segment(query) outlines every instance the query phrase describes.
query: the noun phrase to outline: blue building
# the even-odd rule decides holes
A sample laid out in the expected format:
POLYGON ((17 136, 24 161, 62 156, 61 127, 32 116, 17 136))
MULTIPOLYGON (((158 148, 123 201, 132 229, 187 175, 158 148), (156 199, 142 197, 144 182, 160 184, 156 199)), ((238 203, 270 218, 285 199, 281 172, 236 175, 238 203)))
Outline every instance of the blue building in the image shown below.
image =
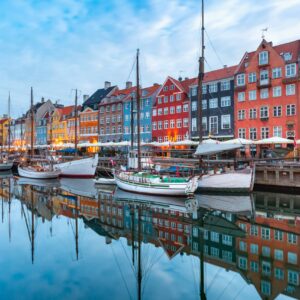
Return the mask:
MULTIPOLYGON (((152 140, 152 107, 156 97, 157 93, 161 86, 155 83, 153 86, 141 89, 140 110, 140 124, 141 142, 151 142, 152 140)), ((123 139, 125 141, 131 141, 131 103, 133 103, 134 127, 134 140, 136 140, 137 128, 136 102, 136 97, 135 92, 125 98, 123 102, 123 126, 124 130, 123 139)))

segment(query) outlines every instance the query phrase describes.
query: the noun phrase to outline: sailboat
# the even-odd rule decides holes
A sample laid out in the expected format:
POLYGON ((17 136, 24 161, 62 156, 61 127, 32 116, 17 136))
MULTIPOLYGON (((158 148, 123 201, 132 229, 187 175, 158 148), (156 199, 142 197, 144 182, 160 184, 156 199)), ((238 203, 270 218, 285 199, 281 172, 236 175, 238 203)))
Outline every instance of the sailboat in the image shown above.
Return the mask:
POLYGON ((60 170, 60 177, 85 178, 93 178, 95 175, 96 169, 98 165, 98 154, 94 155, 96 156, 80 159, 78 156, 77 146, 78 144, 77 132, 78 118, 78 107, 77 103, 78 101, 77 90, 76 88, 75 95, 75 144, 75 159, 68 161, 55 164, 54 167, 55 170, 60 170))
POLYGON ((3 152, 4 138, 4 120, 2 120, 2 136, 1 147, 0 164, 0 171, 6 171, 11 170, 13 166, 13 162, 9 160, 10 142, 11 138, 10 125, 10 95, 9 93, 8 104, 8 153, 6 156, 3 152))
POLYGON ((129 155, 128 160, 128 165, 131 166, 136 164, 129 160, 137 160, 137 165, 138 167, 136 171, 129 171, 117 170, 114 175, 117 186, 121 189, 131 192, 144 194, 168 196, 168 195, 179 196, 183 196, 192 195, 198 187, 198 177, 173 177, 166 175, 160 175, 154 174, 141 170, 141 154, 140 131, 140 97, 139 74, 139 48, 136 55, 136 91, 137 113, 137 155, 129 155))
POLYGON ((61 172, 59 168, 55 169, 54 170, 52 162, 47 159, 33 159, 34 149, 34 120, 33 97, 33 90, 31 86, 31 110, 30 114, 31 120, 31 156, 29 160, 22 163, 18 165, 18 172, 21 177, 24 177, 36 179, 49 179, 58 178, 61 172))
MULTIPOLYGON (((252 192, 254 186, 255 168, 247 168, 240 171, 232 171, 216 174, 214 172, 207 174, 202 174, 199 180, 198 187, 199 191, 230 193, 247 193, 252 192)), ((204 51, 205 47, 204 40, 204 1, 202 0, 202 14, 201 37, 201 55, 199 59, 198 88, 198 97, 197 101, 198 113, 198 122, 199 144, 194 155, 199 157, 199 166, 203 171, 203 162, 202 157, 234 150, 241 148, 243 144, 230 142, 220 143, 219 142, 213 143, 202 143, 202 88, 204 77, 204 51)))

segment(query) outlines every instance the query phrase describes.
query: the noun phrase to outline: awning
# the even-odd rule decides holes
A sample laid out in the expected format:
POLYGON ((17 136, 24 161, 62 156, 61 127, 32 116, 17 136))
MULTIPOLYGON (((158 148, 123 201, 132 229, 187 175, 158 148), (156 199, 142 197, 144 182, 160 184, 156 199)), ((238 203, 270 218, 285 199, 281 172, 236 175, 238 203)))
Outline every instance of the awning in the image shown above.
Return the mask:
POLYGON ((242 144, 227 144, 223 143, 213 144, 203 144, 203 143, 198 146, 196 151, 195 154, 196 155, 200 156, 201 155, 213 155, 221 152, 225 152, 241 148, 242 146, 242 144))
POLYGON ((254 144, 254 141, 246 139, 238 138, 234 139, 233 139, 222 142, 222 144, 233 144, 248 145, 254 144))
POLYGON ((253 143, 258 144, 293 144, 294 142, 293 140, 280 137, 272 137, 270 138, 259 140, 253 143))

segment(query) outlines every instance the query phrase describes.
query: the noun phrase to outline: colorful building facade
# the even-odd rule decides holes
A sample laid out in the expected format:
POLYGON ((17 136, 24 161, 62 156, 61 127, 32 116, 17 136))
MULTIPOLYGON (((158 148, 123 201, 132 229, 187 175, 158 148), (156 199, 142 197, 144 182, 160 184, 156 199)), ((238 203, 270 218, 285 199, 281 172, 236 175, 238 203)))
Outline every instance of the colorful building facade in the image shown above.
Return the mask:
POLYGON ((194 83, 195 79, 177 80, 171 77, 168 77, 163 84, 157 94, 155 102, 153 105, 152 116, 152 141, 163 142, 180 141, 189 138, 190 134, 190 109, 189 86, 194 83))
POLYGON ((245 138, 255 140, 263 139, 271 137, 280 137, 294 139, 299 138, 300 123, 299 118, 300 101, 299 94, 300 83, 299 78, 299 68, 300 40, 275 46, 270 42, 263 40, 254 52, 246 52, 239 64, 235 74, 235 117, 236 121, 235 132, 236 137, 245 138))
MULTIPOLYGON (((202 91, 202 138, 215 137, 219 139, 229 139, 234 137, 234 73, 236 69, 235 65, 230 67, 224 66, 224 68, 205 73, 202 91)), ((199 139, 198 127, 197 122, 199 113, 198 108, 198 83, 196 79, 194 84, 190 86, 190 91, 191 103, 190 107, 191 111, 191 138, 195 139, 199 139)))

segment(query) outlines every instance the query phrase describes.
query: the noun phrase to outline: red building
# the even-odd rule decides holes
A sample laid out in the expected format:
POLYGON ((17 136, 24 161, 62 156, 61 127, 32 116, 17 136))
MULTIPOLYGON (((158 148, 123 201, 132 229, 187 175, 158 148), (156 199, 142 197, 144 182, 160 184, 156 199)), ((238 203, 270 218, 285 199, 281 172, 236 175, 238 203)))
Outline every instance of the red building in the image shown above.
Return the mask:
POLYGON ((188 95, 189 91, 189 86, 193 84, 196 78, 181 80, 177 80, 171 77, 168 77, 163 84, 156 97, 156 100, 153 106, 152 117, 152 137, 153 141, 163 142, 174 141, 180 141, 190 137, 190 100, 188 95))
POLYGON ((235 137, 257 140, 272 137, 299 138, 300 123, 299 120, 300 98, 299 63, 298 61, 300 53, 300 40, 275 46, 271 43, 263 39, 257 50, 249 53, 247 51, 238 66, 235 75, 235 90, 234 94, 235 102, 235 137))

